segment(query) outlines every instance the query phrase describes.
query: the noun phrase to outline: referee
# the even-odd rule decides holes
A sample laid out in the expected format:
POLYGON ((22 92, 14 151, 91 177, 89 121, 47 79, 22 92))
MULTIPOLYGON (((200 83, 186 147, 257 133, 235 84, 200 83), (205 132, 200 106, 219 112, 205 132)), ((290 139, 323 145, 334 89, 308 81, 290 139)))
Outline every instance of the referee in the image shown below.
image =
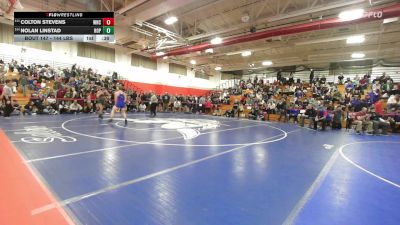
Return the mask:
POLYGON ((150 117, 155 117, 156 115, 156 110, 158 102, 158 99, 154 92, 151 93, 150 104, 150 117))

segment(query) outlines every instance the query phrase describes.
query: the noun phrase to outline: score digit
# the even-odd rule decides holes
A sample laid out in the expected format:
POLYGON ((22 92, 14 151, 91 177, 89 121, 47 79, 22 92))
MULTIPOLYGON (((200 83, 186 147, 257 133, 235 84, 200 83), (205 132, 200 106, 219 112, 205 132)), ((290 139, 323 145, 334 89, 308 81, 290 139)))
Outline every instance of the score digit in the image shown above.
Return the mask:
POLYGON ((103 34, 114 34, 114 27, 110 26, 107 26, 103 27, 103 34))
POLYGON ((114 18, 103 18, 103 26, 114 26, 114 18))

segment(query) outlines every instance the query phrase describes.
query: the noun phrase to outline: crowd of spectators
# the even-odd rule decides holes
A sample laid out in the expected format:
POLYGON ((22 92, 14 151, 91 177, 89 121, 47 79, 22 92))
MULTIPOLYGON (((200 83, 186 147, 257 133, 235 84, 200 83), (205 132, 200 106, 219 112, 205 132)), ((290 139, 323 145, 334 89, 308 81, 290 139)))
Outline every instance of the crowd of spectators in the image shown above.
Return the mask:
POLYGON ((339 84, 327 82, 325 77, 314 77, 312 72, 310 76, 310 83, 302 82, 294 79, 292 74, 286 79, 278 74, 277 80, 272 83, 265 79, 259 79, 256 75, 253 79, 241 80, 231 88, 225 89, 220 93, 219 98, 213 97, 213 102, 226 102, 230 100, 230 95, 239 96, 235 101, 231 109, 225 111, 225 116, 230 117, 240 117, 247 108, 248 113, 247 118, 257 120, 269 120, 270 115, 275 114, 279 115, 278 120, 285 122, 292 121, 304 127, 304 121, 307 120, 310 128, 315 129, 319 126, 322 131, 329 125, 333 129, 342 129, 342 122, 346 124, 346 128, 350 128, 351 125, 355 125, 357 133, 364 131, 369 134, 386 133, 389 127, 391 127, 392 132, 397 132, 395 124, 400 122, 399 114, 400 104, 399 98, 400 88, 399 84, 394 84, 392 79, 384 73, 379 77, 370 82, 370 75, 367 74, 361 77, 357 76, 353 79, 347 78, 345 81, 343 75, 338 76, 339 84), (338 90, 338 85, 344 85, 344 93, 338 90), (387 100, 387 107, 383 107, 386 98, 387 100))
MULTIPOLYGON (((96 111, 96 106, 97 92, 103 88, 106 93, 105 110, 110 110, 113 104, 114 98, 111 97, 117 86, 122 87, 117 81, 117 76, 103 76, 96 73, 92 68, 86 69, 74 65, 70 68, 58 69, 53 68, 48 65, 37 65, 39 64, 25 65, 14 60, 9 65, 0 60, 0 95, 2 100, 0 104, 0 113, 4 116, 10 116, 10 114, 48 114, 52 115, 56 114, 75 113, 92 113, 96 111), (12 97, 19 89, 25 97, 29 93, 29 102, 17 111, 8 100, 12 100, 12 97), (16 76, 9 76, 6 74, 19 74, 16 76)), ((158 111, 171 112, 201 113, 210 112, 212 107, 210 98, 202 96, 175 94, 165 93, 161 95, 156 95, 158 102, 158 111)), ((144 111, 149 111, 151 98, 155 93, 151 91, 145 92, 137 92, 133 90, 127 90, 127 109, 129 112, 144 111)))
MULTIPOLYGON (((162 112, 170 112, 199 113, 206 113, 210 112, 212 107, 211 98, 206 96, 185 95, 181 94, 171 94, 167 92, 159 95, 156 95, 158 100, 158 107, 157 111, 162 112)), ((153 92, 149 91, 150 92, 143 92, 137 93, 134 91, 130 92, 131 99, 136 99, 135 102, 139 104, 139 111, 144 111, 142 110, 147 109, 151 96, 153 92), (142 109, 140 108, 142 104, 142 109)), ((136 104, 132 105, 132 111, 137 111, 136 104)))
MULTIPOLYGON (((256 76, 252 79, 238 81, 232 88, 212 92, 207 96, 200 96, 164 93, 156 96, 158 101, 157 111, 166 112, 202 113, 232 117, 247 117, 254 120, 269 120, 271 115, 279 115, 278 120, 284 122, 293 121, 303 127, 306 120, 311 128, 325 130, 326 126, 330 126, 334 129, 341 129, 342 120, 346 120, 346 128, 355 123, 357 132, 364 130, 368 133, 386 132, 389 125, 394 133, 396 130, 396 122, 399 122, 399 95, 400 89, 399 84, 394 84, 392 79, 384 73, 379 77, 371 81, 368 74, 361 77, 357 76, 353 79, 348 78, 344 80, 343 74, 338 77, 339 83, 344 85, 344 95, 338 89, 338 84, 327 82, 324 76, 320 78, 311 71, 310 82, 301 82, 300 79, 295 80, 292 72, 288 78, 284 78, 279 71, 275 82, 264 79, 260 79, 256 76), (220 108, 222 104, 232 104, 232 108, 222 112, 220 108), (387 99, 387 107, 383 108, 383 99, 387 99), (233 103, 230 96, 237 96, 233 103)), ((1 99, 0 114, 7 117, 11 114, 41 114, 92 113, 96 112, 96 104, 97 92, 101 89, 106 92, 105 110, 110 110, 113 104, 112 94, 121 84, 117 82, 117 77, 115 73, 112 77, 101 75, 91 68, 87 69, 74 65, 70 68, 53 68, 48 65, 41 65, 35 64, 25 65, 14 60, 7 65, 0 59, 0 69, 1 73, 0 92, 1 99), (19 89, 25 97, 29 92, 29 102, 22 107, 12 97, 19 89), (19 76, 10 78, 7 74, 15 72, 19 76)), ((143 112, 149 110, 151 98, 155 93, 151 91, 146 92, 127 90, 127 112, 143 112)))
MULTIPOLYGON (((14 60, 6 65, 2 65, 3 71, 2 80, 5 84, 3 88, 9 87, 13 89, 13 93, 19 90, 23 93, 23 96, 29 97, 29 102, 21 110, 23 114, 47 114, 70 113, 87 112, 85 113, 94 112, 94 102, 92 98, 99 87, 105 87, 111 91, 116 89, 116 83, 112 81, 109 77, 99 75, 91 69, 86 70, 73 65, 71 68, 59 69, 52 68, 48 65, 39 65, 37 64, 25 65, 14 60), (17 74, 17 76, 10 76, 6 74, 17 74)), ((10 111, 7 101, 3 101, 1 113, 5 116, 8 116, 15 111, 10 111)))

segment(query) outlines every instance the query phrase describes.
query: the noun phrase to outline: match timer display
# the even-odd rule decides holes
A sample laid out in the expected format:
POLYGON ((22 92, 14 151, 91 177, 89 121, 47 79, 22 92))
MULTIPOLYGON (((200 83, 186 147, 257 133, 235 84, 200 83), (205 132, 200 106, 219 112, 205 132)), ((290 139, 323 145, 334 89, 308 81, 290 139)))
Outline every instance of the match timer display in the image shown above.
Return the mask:
POLYGON ((85 42, 112 42, 115 40, 114 31, 114 12, 14 12, 14 42, 51 41, 85 42))

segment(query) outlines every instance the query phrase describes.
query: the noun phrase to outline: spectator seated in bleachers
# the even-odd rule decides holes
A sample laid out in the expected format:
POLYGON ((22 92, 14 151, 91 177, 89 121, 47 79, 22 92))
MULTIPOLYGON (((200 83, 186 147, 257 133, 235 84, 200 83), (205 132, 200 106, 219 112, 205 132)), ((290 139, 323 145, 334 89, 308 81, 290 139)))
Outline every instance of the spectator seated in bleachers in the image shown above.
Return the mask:
POLYGON ((75 101, 69 106, 69 113, 80 113, 82 111, 83 107, 79 104, 78 104, 77 100, 73 100, 75 101))
POLYGON ((388 100, 387 103, 387 111, 389 112, 393 112, 399 109, 400 107, 400 95, 396 94, 398 95, 391 95, 388 100))
POLYGON ((342 127, 342 122, 344 113, 342 109, 342 106, 339 105, 338 107, 337 105, 333 113, 332 124, 332 129, 341 129, 342 127))
POLYGON ((316 115, 316 111, 313 106, 312 104, 308 104, 305 110, 300 110, 298 115, 300 122, 300 126, 303 127, 304 127, 304 123, 305 119, 308 119, 309 127, 310 128, 312 128, 314 123, 314 120, 316 115))
POLYGON ((24 106, 23 115, 29 115, 36 114, 36 109, 34 105, 34 102, 30 101, 24 106))
POLYGON ((235 117, 235 112, 233 108, 231 109, 229 109, 225 111, 224 116, 227 117, 235 117))
POLYGON ((371 107, 370 112, 370 120, 372 121, 373 125, 373 134, 378 135, 378 134, 387 135, 387 133, 390 127, 390 123, 387 119, 386 121, 381 114, 377 113, 374 107, 371 107))
POLYGON ((59 114, 64 114, 69 112, 69 105, 64 101, 60 101, 59 105, 58 106, 59 114))
POLYGON ((253 107, 249 113, 248 114, 248 118, 252 120, 256 120, 258 118, 259 114, 258 110, 253 107))
POLYGON ((222 114, 221 115, 221 111, 220 107, 216 106, 218 107, 214 110, 213 115, 216 116, 221 116, 222 114))
POLYGON ((234 112, 234 115, 238 117, 239 117, 241 112, 240 111, 240 103, 236 98, 234 101, 233 108, 232 108, 234 112))
POLYGON ((146 104, 145 106, 144 102, 141 102, 139 106, 139 112, 145 112, 146 110, 146 104))
POLYGON ((317 130, 318 126, 318 123, 320 123, 321 127, 321 131, 325 131, 328 122, 330 122, 331 118, 331 117, 328 111, 328 110, 321 106, 320 106, 316 114, 316 116, 314 120, 314 130, 317 130))
POLYGON ((299 108, 299 106, 292 103, 289 107, 288 112, 288 121, 289 123, 292 118, 293 118, 293 122, 296 123, 298 123, 298 116, 300 112, 301 108, 299 108))
POLYGON ((339 84, 342 85, 343 83, 344 77, 342 73, 338 76, 339 84))
POLYGON ((286 100, 283 96, 279 101, 276 108, 279 113, 279 117, 278 121, 281 121, 282 117, 283 117, 285 123, 286 123, 288 119, 287 114, 287 105, 286 100))
POLYGON ((45 114, 54 115, 58 114, 58 112, 55 104, 49 104, 49 102, 45 101, 44 100, 44 105, 43 105, 44 107, 42 113, 45 114))
POLYGON ((271 114, 275 114, 276 112, 276 102, 274 98, 272 96, 267 102, 267 120, 269 120, 270 113, 271 114))
POLYGON ((12 99, 12 105, 13 111, 10 113, 16 115, 21 115, 21 107, 18 102, 18 101, 14 99, 13 101, 12 99))
POLYGON ((351 116, 354 120, 354 122, 356 125, 356 133, 361 134, 362 131, 364 130, 363 127, 366 127, 366 130, 367 134, 372 134, 373 132, 373 124, 369 117, 372 116, 368 113, 368 109, 365 107, 364 106, 361 110, 361 111, 353 113, 351 116))
POLYGON ((392 133, 399 133, 398 125, 400 124, 400 110, 396 110, 398 111, 395 113, 387 114, 386 117, 387 115, 387 120, 390 124, 391 129, 392 133))
POLYGON ((173 113, 174 111, 174 113, 177 112, 181 112, 181 101, 177 99, 176 99, 174 103, 173 113))

